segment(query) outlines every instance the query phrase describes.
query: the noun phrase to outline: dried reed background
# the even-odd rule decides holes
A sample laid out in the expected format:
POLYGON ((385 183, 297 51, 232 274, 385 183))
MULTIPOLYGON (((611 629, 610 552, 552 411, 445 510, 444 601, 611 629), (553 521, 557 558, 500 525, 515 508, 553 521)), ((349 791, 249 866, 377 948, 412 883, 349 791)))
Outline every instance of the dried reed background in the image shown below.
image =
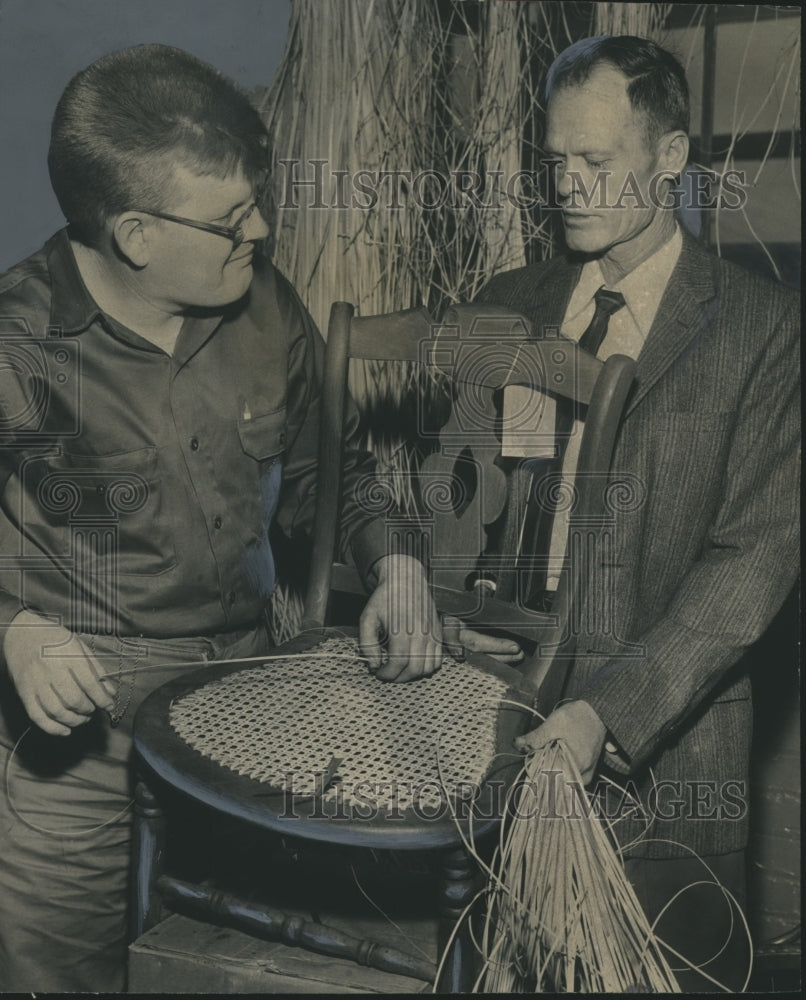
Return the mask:
POLYGON ((611 2, 599 2, 594 4, 593 17, 593 34, 636 35, 660 40, 666 19, 672 8, 672 3, 648 3, 644 4, 611 2))
POLYGON ((503 195, 496 211, 478 207, 470 197, 429 209, 418 202, 436 203, 438 192, 426 183, 419 200, 404 181, 399 185, 399 208, 388 207, 389 182, 381 186, 378 205, 339 207, 338 183, 330 171, 409 171, 414 175, 436 170, 444 178, 457 171, 508 178, 524 167, 523 139, 536 97, 526 53, 544 51, 528 4, 484 4, 477 29, 461 33, 466 14, 458 3, 450 20, 440 15, 438 5, 417 0, 294 0, 288 44, 280 70, 262 108, 273 138, 276 160, 296 160, 300 176, 312 177, 311 160, 325 161, 324 208, 312 208, 310 191, 300 191, 300 208, 285 205, 287 169, 278 166, 274 231, 276 265, 293 281, 321 329, 325 329, 330 305, 336 298, 353 302, 360 314, 381 313, 423 304, 438 314, 446 303, 472 298, 493 272, 526 263, 526 243, 549 249, 543 222, 525 218, 503 195))

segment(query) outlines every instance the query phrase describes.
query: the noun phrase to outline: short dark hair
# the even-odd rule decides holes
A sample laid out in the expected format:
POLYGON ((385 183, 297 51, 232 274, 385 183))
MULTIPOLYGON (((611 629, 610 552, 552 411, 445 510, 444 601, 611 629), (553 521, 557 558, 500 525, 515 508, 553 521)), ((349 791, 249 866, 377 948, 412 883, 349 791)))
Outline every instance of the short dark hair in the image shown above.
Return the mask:
POLYGON ((128 209, 163 210, 170 195, 173 168, 179 164, 198 174, 227 177, 240 167, 255 184, 269 164, 268 138, 264 124, 244 92, 216 69, 179 48, 151 44, 120 50, 98 60, 71 78, 59 102, 53 118, 48 163, 51 182, 63 213, 76 237, 89 245, 97 244, 108 219, 128 209))
POLYGON ((689 91, 683 67, 672 54, 653 41, 632 35, 616 36, 603 35, 578 40, 560 53, 549 68, 544 88, 547 103, 556 90, 584 83, 598 65, 608 64, 622 72, 628 80, 627 93, 633 109, 644 115, 649 139, 653 141, 666 132, 680 130, 688 132, 690 118, 689 91))

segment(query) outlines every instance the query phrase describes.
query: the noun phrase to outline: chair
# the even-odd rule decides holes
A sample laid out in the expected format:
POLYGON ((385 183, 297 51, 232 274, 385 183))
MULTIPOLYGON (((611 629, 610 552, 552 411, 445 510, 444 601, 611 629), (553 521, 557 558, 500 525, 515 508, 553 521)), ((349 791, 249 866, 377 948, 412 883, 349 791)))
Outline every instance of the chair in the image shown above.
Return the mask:
MULTIPOLYGON (((351 305, 336 302, 331 312, 323 393, 317 511, 311 571, 302 634, 274 652, 287 658, 281 671, 239 663, 212 666, 170 682, 145 700, 137 714, 134 739, 145 780, 138 783, 135 825, 135 934, 158 921, 163 903, 175 908, 185 905, 256 932, 424 979, 435 972, 410 956, 263 909, 163 874, 164 817, 149 785, 175 789, 212 808, 270 831, 319 842, 398 851, 440 851, 442 878, 439 892, 440 944, 447 949, 439 990, 468 991, 474 980, 470 942, 455 926, 474 897, 476 872, 466 845, 470 837, 481 840, 497 827, 519 760, 511 749, 512 738, 528 727, 535 691, 550 669, 558 696, 573 647, 572 616, 584 567, 568 557, 552 613, 534 612, 516 593, 508 600, 492 592, 489 569, 516 579, 546 562, 515 551, 485 551, 487 525, 520 516, 517 476, 499 468, 500 390, 508 384, 535 384, 587 407, 568 552, 579 537, 595 536, 607 522, 605 488, 619 417, 633 379, 634 362, 619 356, 600 363, 563 339, 537 340, 523 316, 490 307, 458 306, 437 326, 424 308, 380 317, 354 317, 351 305), (350 359, 415 362, 453 388, 450 420, 440 429, 420 423, 433 448, 420 473, 423 536, 428 540, 437 607, 473 625, 489 625, 530 641, 534 651, 518 670, 476 653, 463 663, 450 656, 435 677, 410 684, 383 684, 339 658, 350 636, 325 624, 332 590, 361 590, 354 569, 334 562, 338 524, 344 405, 350 359), (364 759, 368 770, 389 752, 389 768, 424 754, 417 740, 428 738, 439 746, 430 774, 402 801, 363 811, 340 797, 346 758, 363 739, 376 748, 364 759), (283 719, 274 723, 293 735, 244 749, 263 716, 253 714, 269 684, 279 685, 265 701, 283 705, 283 719), (277 764, 289 742, 317 763, 313 784, 282 783, 277 764), (446 728, 487 756, 467 764, 460 748, 439 759, 446 728), (341 725, 347 744, 331 745, 341 725)), ((388 493, 368 481, 364 502, 387 515, 390 540, 406 552, 422 535, 396 515, 388 493)))

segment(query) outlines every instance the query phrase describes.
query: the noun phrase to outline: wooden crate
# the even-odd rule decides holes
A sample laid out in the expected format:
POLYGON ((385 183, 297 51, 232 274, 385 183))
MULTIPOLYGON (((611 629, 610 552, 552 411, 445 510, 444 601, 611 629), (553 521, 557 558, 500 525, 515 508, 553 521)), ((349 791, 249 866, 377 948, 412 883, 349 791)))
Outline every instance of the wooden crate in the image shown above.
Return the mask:
MULTIPOLYGON (((129 949, 129 992, 148 993, 280 993, 295 994, 354 993, 411 993, 430 992, 430 985, 412 978, 388 974, 353 963, 254 938, 238 931, 202 923, 184 916, 174 914, 135 941, 129 949)), ((402 937, 382 919, 354 922, 325 917, 321 918, 348 933, 363 935, 406 950, 414 950, 412 941, 424 949, 431 958, 436 958, 436 921, 406 922, 402 929, 410 940, 402 937)))
MULTIPOLYGON (((261 940, 239 931, 201 922, 184 915, 173 914, 135 941, 129 948, 129 992, 155 993, 398 993, 429 992, 430 985, 417 979, 384 973, 344 959, 337 959, 278 943, 261 940)), ((261 898, 270 905, 361 938, 377 941, 437 963, 436 887, 433 874, 411 865, 404 857, 402 865, 370 862, 362 866, 352 857, 309 849, 276 852, 261 866, 260 855, 252 855, 241 884, 231 886, 240 896, 261 898)))

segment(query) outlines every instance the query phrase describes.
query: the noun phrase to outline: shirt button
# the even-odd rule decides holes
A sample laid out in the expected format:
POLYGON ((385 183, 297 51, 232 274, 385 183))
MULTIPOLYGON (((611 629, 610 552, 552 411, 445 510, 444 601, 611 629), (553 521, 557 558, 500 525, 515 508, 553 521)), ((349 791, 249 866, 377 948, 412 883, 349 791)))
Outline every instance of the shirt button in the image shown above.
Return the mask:
POLYGON ((214 518, 214 527, 219 530, 222 526, 222 519, 219 515, 214 518))
POLYGON ((192 451, 197 451, 199 447, 199 441, 195 436, 191 438, 189 443, 192 451))

